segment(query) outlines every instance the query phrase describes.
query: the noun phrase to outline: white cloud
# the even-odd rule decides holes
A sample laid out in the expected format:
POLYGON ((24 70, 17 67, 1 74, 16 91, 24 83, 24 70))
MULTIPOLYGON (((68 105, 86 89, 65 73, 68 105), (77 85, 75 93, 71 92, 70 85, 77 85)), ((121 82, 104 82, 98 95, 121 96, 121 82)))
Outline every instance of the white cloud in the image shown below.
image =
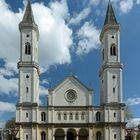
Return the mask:
POLYGON ((134 4, 133 1, 134 0, 123 0, 121 1, 120 2, 120 8, 122 12, 122 13, 126 14, 127 13, 132 9, 134 4))
POLYGON ((128 106, 139 105, 140 103, 140 98, 136 97, 137 98, 129 98, 126 100, 126 104, 130 105, 128 106))
POLYGON ((91 9, 90 8, 86 8, 79 13, 74 15, 75 16, 71 18, 69 22, 71 24, 78 24, 88 16, 91 11, 91 9))
POLYGON ((96 7, 100 2, 102 0, 90 0, 89 6, 90 5, 91 6, 95 5, 96 7))
POLYGON ((12 78, 8 79, 1 75, 0 76, 0 82, 1 80, 0 89, 0 94, 3 95, 3 94, 8 95, 17 96, 18 86, 18 79, 16 78, 12 78))
POLYGON ((15 112, 15 104, 11 103, 5 102, 0 101, 0 112, 15 112))
POLYGON ((140 4, 140 0, 137 0, 136 3, 136 4, 140 4))
POLYGON ((40 96, 47 95, 48 95, 48 89, 43 86, 40 85, 39 92, 40 96))
POLYGON ((138 126, 140 123, 140 118, 136 118, 129 120, 126 126, 129 128, 133 128, 138 126))
POLYGON ((93 25, 91 23, 87 22, 79 29, 79 31, 77 33, 78 39, 79 39, 77 51, 76 50, 77 55, 81 55, 89 53, 89 51, 93 50, 91 49, 96 49, 98 48, 100 43, 99 38, 100 31, 93 25))
POLYGON ((36 21, 39 26, 40 36, 39 54, 40 60, 39 58, 40 65, 46 68, 47 67, 51 65, 58 64, 71 63, 70 48, 72 44, 72 39, 71 34, 72 36, 72 31, 65 22, 65 19, 68 18, 68 11, 66 2, 64 0, 60 2, 51 3, 50 6, 50 8, 46 7, 42 4, 38 4, 38 3, 33 4, 33 7, 36 21))

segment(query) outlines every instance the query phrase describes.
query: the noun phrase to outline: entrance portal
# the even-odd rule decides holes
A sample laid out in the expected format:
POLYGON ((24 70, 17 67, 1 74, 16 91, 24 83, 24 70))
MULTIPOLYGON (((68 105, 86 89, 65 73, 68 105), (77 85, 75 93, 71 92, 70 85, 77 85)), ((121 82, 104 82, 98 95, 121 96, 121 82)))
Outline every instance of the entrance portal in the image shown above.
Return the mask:
POLYGON ((75 136, 74 136, 73 132, 68 132, 67 135, 67 140, 75 140, 75 136))
POLYGON ((55 133, 55 140, 64 140, 64 135, 65 137, 64 133, 65 132, 61 129, 57 129, 55 133))

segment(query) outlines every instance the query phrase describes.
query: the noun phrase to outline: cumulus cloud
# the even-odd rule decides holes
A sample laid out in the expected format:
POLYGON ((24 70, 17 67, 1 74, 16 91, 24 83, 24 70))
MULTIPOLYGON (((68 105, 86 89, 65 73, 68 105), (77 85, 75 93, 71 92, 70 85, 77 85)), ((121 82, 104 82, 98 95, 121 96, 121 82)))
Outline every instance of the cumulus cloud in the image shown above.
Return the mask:
POLYGON ((18 78, 5 78, 4 76, 0 75, 0 82, 1 80, 0 89, 0 94, 3 95, 8 95, 17 96, 18 86, 18 78))
POLYGON ((131 105, 129 106, 138 105, 140 104, 140 98, 136 97, 138 98, 129 98, 126 100, 126 104, 131 105))
POLYGON ((128 127, 126 128, 132 128, 137 127, 140 123, 140 118, 136 118, 132 119, 128 121, 126 126, 128 127))
POLYGON ((96 49, 98 48, 100 43, 99 40, 99 36, 100 32, 94 25, 89 22, 86 22, 79 30, 77 33, 77 36, 79 40, 78 45, 78 47, 76 53, 77 55, 81 55, 89 53, 89 51, 93 50, 91 49, 96 49))
POLYGON ((120 7, 121 11, 125 14, 129 12, 133 7, 133 0, 122 0, 124 1, 120 1, 120 7))
POLYGON ((69 24, 78 24, 88 16, 91 11, 91 9, 89 7, 84 9, 79 13, 77 13, 70 19, 69 24))
POLYGON ((11 103, 5 102, 0 101, 0 112, 15 112, 15 104, 11 103))
POLYGON ((48 89, 43 86, 40 85, 39 92, 40 96, 48 95, 48 89))
POLYGON ((70 48, 72 44, 72 39, 71 34, 72 36, 72 31, 68 26, 65 21, 65 20, 68 16, 68 11, 67 4, 65 0, 63 0, 60 2, 51 3, 49 8, 44 6, 43 4, 39 4, 37 3, 33 4, 33 7, 36 21, 39 26, 40 36, 39 55, 40 59, 39 63, 40 61, 41 66, 45 67, 45 68, 51 65, 58 64, 71 63, 70 48))
POLYGON ((140 4, 140 0, 137 0, 136 3, 136 4, 140 4))

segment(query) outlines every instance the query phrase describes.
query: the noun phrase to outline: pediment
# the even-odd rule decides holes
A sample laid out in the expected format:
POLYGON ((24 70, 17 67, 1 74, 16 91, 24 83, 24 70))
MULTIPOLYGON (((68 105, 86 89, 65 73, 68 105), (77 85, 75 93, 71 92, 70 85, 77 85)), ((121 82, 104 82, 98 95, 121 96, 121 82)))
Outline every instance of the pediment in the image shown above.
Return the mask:
POLYGON ((55 106, 67 106, 71 105, 76 106, 86 106, 89 101, 87 100, 91 100, 88 98, 91 96, 92 90, 93 89, 91 89, 86 86, 81 82, 74 76, 69 76, 67 77, 55 87, 49 90, 49 95, 52 101, 51 104, 55 106))

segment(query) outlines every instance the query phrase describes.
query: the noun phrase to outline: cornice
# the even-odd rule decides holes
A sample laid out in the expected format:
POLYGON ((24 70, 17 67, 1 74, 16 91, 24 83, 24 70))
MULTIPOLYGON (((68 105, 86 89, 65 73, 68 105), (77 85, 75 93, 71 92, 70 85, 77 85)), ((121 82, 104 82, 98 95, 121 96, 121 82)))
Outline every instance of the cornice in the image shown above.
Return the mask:
POLYGON ((99 76, 100 78, 104 70, 112 68, 113 69, 117 68, 122 69, 123 69, 123 65, 121 63, 117 62, 113 63, 105 63, 101 68, 99 72, 99 76))
POLYGON ((22 102, 24 103, 18 103, 17 102, 16 107, 38 107, 38 104, 36 103, 22 102))
POLYGON ((39 75, 40 73, 39 67, 38 63, 34 62, 35 61, 27 62, 29 61, 25 62, 27 61, 24 62, 20 61, 19 63, 18 61, 17 68, 19 69, 24 67, 28 68, 26 67, 32 68, 36 68, 38 73, 39 75))

